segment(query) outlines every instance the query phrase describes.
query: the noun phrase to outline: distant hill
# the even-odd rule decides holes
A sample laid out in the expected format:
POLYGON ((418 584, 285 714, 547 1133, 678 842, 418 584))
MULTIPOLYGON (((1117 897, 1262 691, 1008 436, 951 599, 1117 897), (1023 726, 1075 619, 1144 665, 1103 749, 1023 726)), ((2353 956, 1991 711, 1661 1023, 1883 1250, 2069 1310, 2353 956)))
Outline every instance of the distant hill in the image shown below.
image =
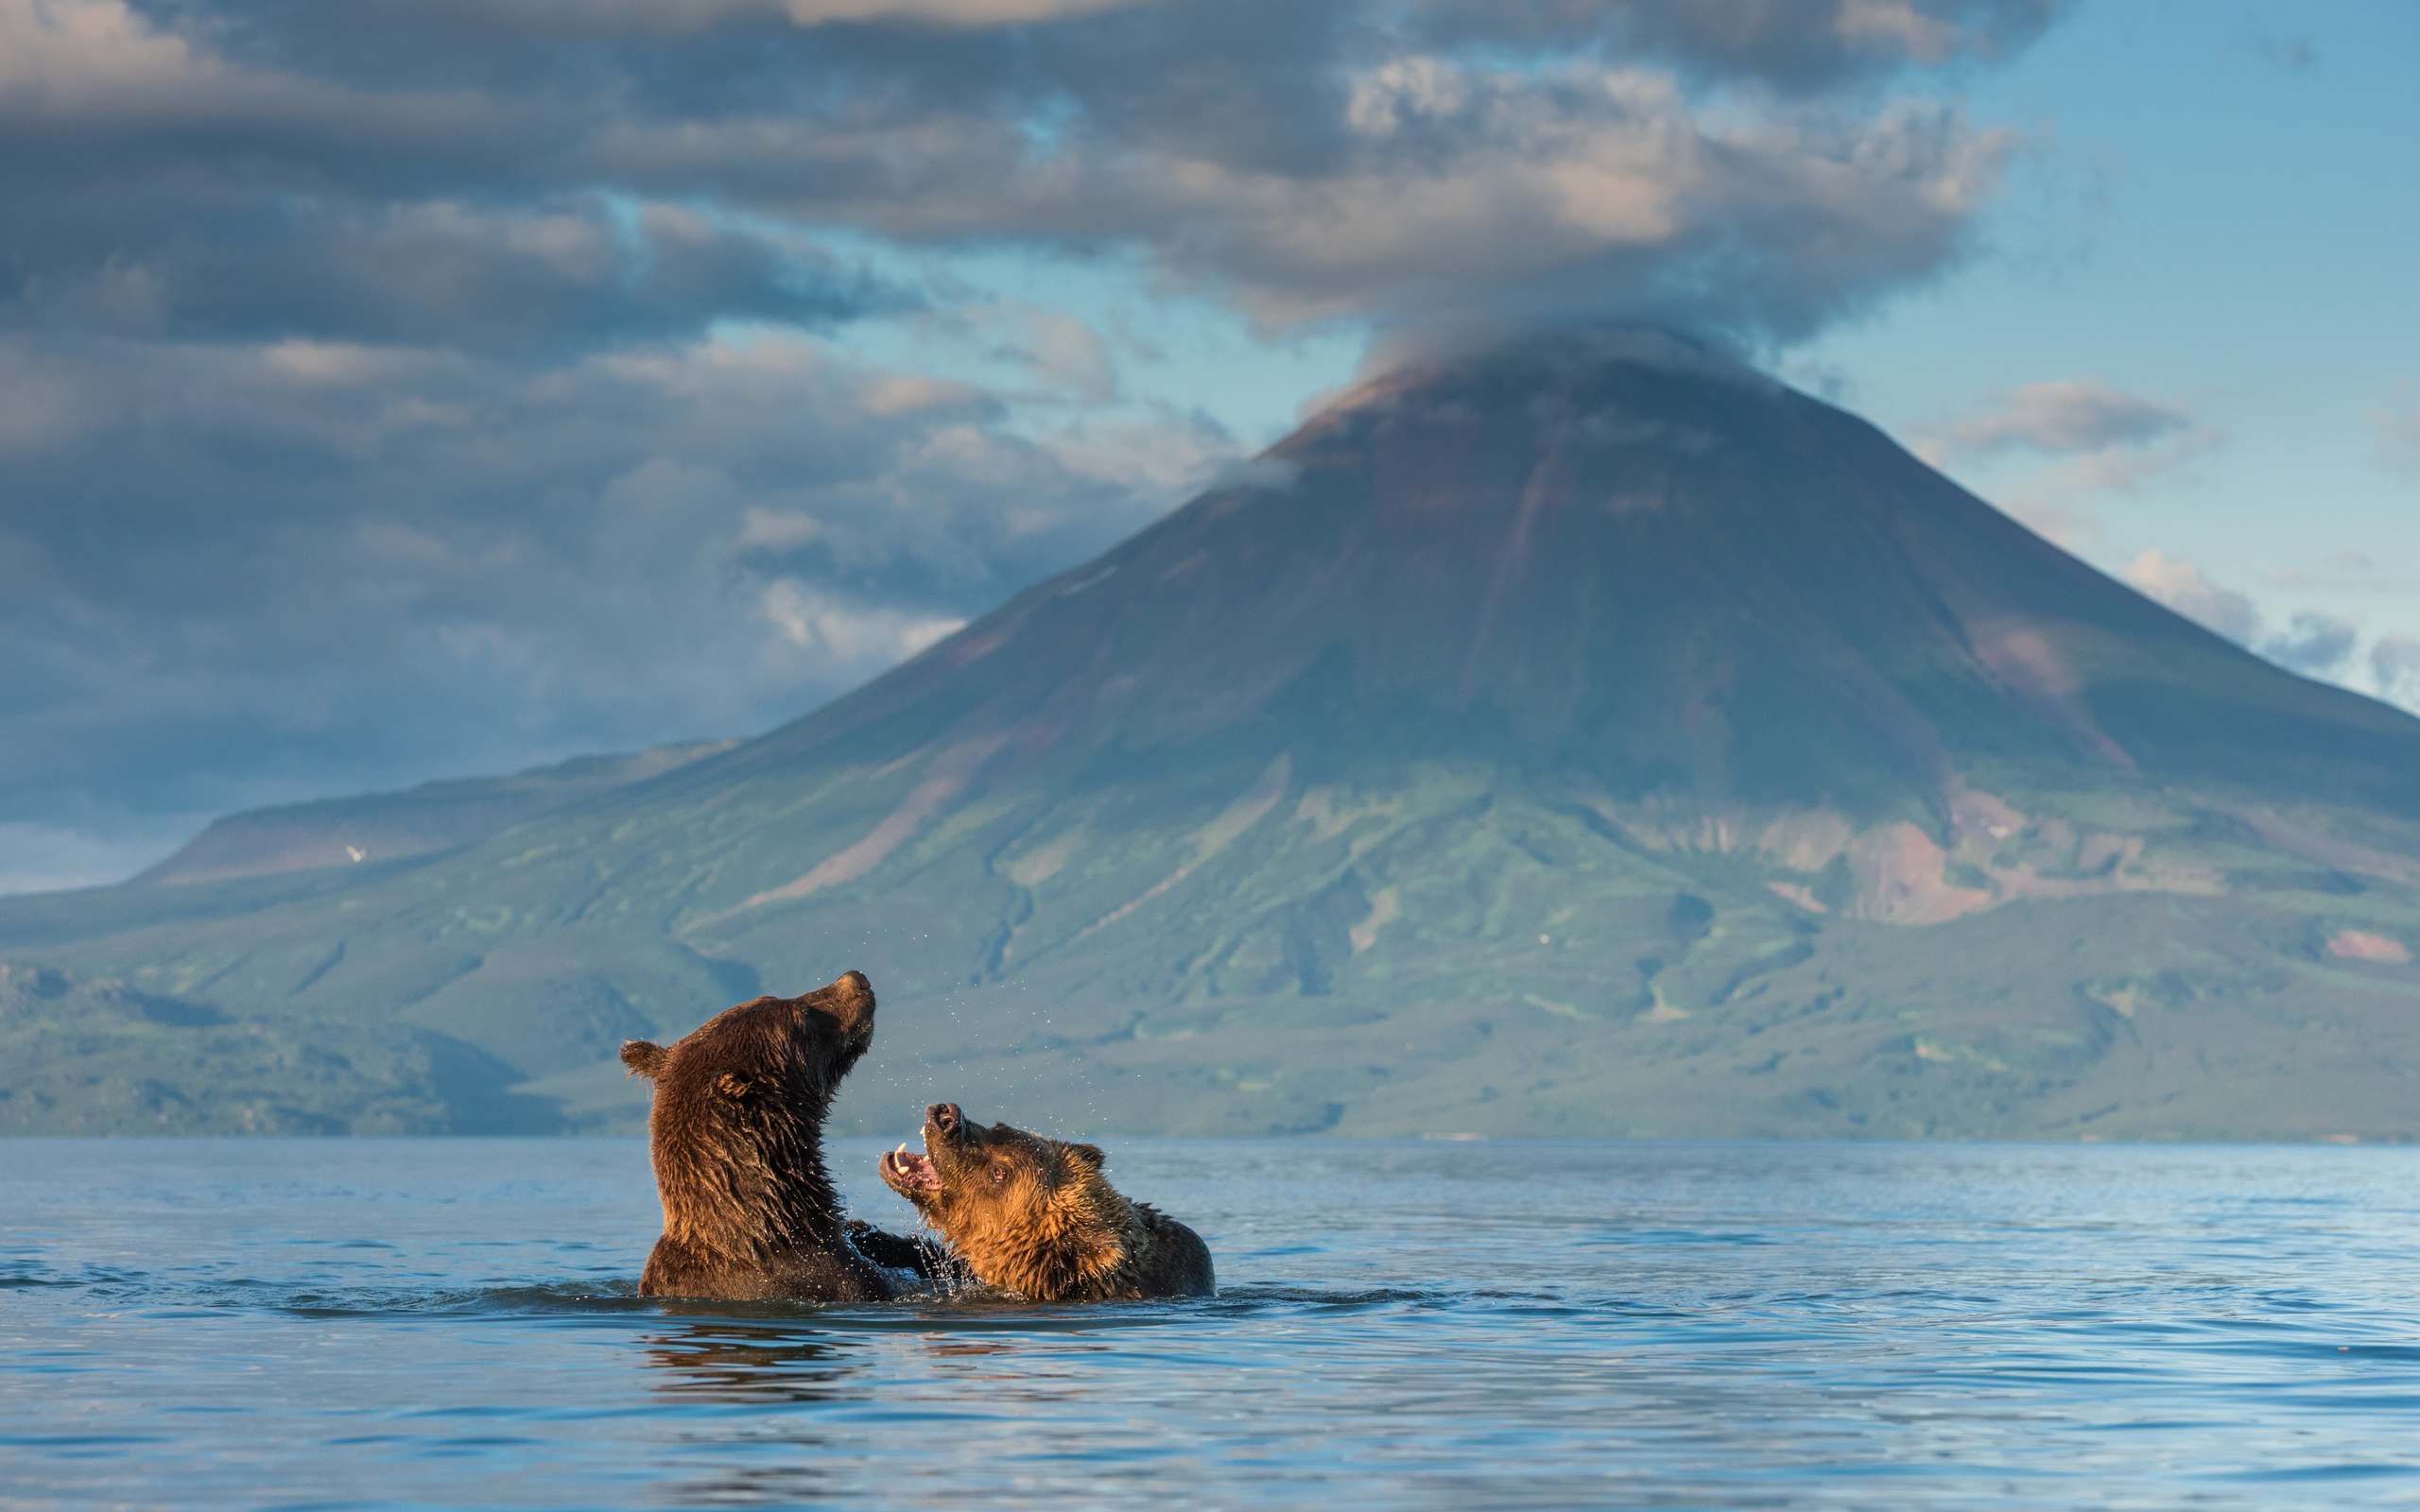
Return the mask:
MULTIPOLYGON (((645 1105, 610 1057, 619 1038, 677 1033, 733 1000, 866 970, 885 1003, 875 1049, 840 1105, 843 1127, 903 1131, 932 1095, 1063 1130, 2030 1138, 2404 1138, 2419 1131, 2420 719, 2254 659, 2027 533, 1850 415, 1678 341, 1640 335, 1544 343, 1397 373, 1351 394, 1224 486, 831 705, 754 741, 550 811, 467 849, 287 876, 0 901, 0 954, 313 1044, 369 1035, 425 1058, 418 1127, 634 1128, 645 1105)), ((130 1049, 113 1083, 214 1107, 202 1075, 130 1049)))
POLYGON ((55 970, 0 961, 0 1057, 9 1068, 0 1090, 0 1134, 409 1134, 449 1125, 465 1103, 476 1104, 481 1126, 498 1131, 546 1132, 562 1123, 553 1106, 506 1091, 520 1075, 472 1046, 388 1022, 229 1015, 201 1005, 151 995, 115 980, 78 980, 55 970))
POLYGON ((588 756, 505 777, 434 782, 398 792, 270 807, 219 818, 181 850, 130 881, 130 886, 179 885, 416 856, 484 840, 542 813, 660 774, 739 744, 732 739, 660 746, 635 754, 588 756))

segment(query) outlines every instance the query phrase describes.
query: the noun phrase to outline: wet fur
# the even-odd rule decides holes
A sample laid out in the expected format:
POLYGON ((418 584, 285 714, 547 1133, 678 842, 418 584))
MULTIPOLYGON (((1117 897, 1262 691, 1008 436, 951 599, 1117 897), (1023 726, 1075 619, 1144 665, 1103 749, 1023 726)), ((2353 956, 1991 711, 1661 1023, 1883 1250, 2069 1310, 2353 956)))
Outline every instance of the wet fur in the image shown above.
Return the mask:
POLYGON ((834 1091, 872 1041, 875 1001, 867 978, 853 971, 826 988, 789 1000, 766 996, 725 1011, 670 1047, 631 1040, 620 1052, 630 1070, 657 1083, 649 1121, 651 1154, 666 1223, 641 1279, 641 1295, 735 1299, 880 1300, 896 1293, 868 1250, 884 1263, 914 1263, 917 1243, 845 1222, 821 1150, 822 1126, 834 1091))
POLYGON ((1150 1206, 1127 1200, 1102 1176, 1103 1154, 1097 1146, 1055 1141, 1001 1125, 986 1127, 966 1123, 952 1104, 929 1108, 925 1136, 938 1191, 915 1186, 894 1156, 881 1167, 886 1182, 910 1201, 978 1280, 1033 1301, 1084 1301, 1215 1296, 1215 1275, 1208 1248, 1190 1228, 1150 1206), (994 1181, 994 1170, 1006 1169, 1007 1180, 994 1181))

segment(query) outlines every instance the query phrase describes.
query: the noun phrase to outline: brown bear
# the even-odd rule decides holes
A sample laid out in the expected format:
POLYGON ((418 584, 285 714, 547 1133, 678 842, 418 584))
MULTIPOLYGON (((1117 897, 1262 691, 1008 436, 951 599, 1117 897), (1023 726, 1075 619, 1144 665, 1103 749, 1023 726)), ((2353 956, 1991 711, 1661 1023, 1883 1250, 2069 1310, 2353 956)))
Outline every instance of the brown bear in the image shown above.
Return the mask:
POLYGON ((790 999, 765 996, 724 1011, 668 1048, 639 1040, 623 1045, 622 1061, 656 1083, 649 1123, 652 1159, 666 1222, 642 1276, 641 1295, 734 1299, 881 1300, 897 1295, 877 1263, 933 1274, 932 1259, 919 1243, 844 1222, 821 1150, 823 1121, 836 1088, 871 1043, 876 1001, 867 979, 854 970, 825 988, 790 999))
POLYGON ((910 1155, 904 1144, 880 1161, 880 1174, 946 1241, 974 1278, 1030 1301, 1098 1300, 1216 1296, 1216 1282, 1209 1249, 1190 1228, 1144 1204, 1129 1202, 1102 1177, 1103 1151, 1092 1144, 1063 1143, 997 1124, 988 1128, 966 1121, 956 1104, 930 1105, 923 1133, 927 1154, 910 1155))

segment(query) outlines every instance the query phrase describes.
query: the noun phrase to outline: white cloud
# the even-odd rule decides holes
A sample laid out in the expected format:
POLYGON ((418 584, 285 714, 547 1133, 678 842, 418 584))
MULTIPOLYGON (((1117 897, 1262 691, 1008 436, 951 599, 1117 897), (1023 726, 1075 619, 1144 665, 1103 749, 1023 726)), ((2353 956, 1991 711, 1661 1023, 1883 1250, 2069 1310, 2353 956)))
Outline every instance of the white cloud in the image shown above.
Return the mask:
POLYGON ((890 609, 854 605, 791 577, 782 577, 765 587, 762 603, 765 615, 793 644, 827 655, 840 668, 860 673, 878 671, 923 650, 963 627, 964 619, 909 615, 890 609))
POLYGON ((74 110, 97 97, 161 94, 182 88, 199 75, 216 71, 197 60, 184 39, 161 32, 120 0, 9 0, 0 6, 0 107, 20 112, 74 110))
POLYGON ((2226 443, 2227 434, 2211 427, 2200 426, 2170 434, 2159 444, 2139 447, 2125 442, 2081 454, 2052 469, 2036 486, 2071 493, 2096 491, 2133 492, 2153 478, 2179 469, 2196 457, 2226 443))
POLYGON ((1515 324, 1579 316, 1653 317, 1796 334, 1873 295, 1942 266, 1957 254, 1967 221, 1996 189, 2014 139, 1971 128, 1957 112, 1905 100, 1861 122, 1783 108, 1707 113, 1670 77, 1639 69, 1575 65, 1546 72, 1484 69, 1436 58, 1394 59, 1359 78, 1345 108, 1345 134, 1334 166, 1315 173, 1197 158, 1136 163, 1131 202, 1168 224, 1159 255, 1180 274, 1232 284, 1247 306, 1271 327, 1370 311, 1421 321, 1482 314, 1515 324))
POLYGON ((2018 449, 2059 457, 2106 457, 2204 430, 2184 408, 2115 389, 2095 376, 2031 383, 1989 399, 1962 420, 1920 434, 1916 451, 1935 468, 1963 457, 1987 457, 2018 449))
POLYGON ((2377 684, 2377 696, 2420 714, 2420 640, 2412 636, 2378 636, 2378 644, 2369 649, 2369 676, 2377 684))
POLYGON ((2197 421, 2184 406, 2126 393, 2095 378, 2034 383, 1992 397, 1960 419, 1914 434, 1910 449, 1936 468, 2003 465, 2013 459, 2033 463, 2031 472, 1993 490, 2007 512, 2048 539, 2070 548, 2100 532, 2093 497, 2111 492, 2130 492, 2227 441, 2226 433, 2197 421))
POLYGON ((2100 452, 2118 447, 2140 447, 2193 426, 2190 417, 2180 408, 2124 393, 2098 380, 2069 380, 2026 385, 1992 401, 1982 410, 1930 438, 1944 455, 1988 455, 2019 447, 2059 455, 2100 452))
POLYGON ((828 533, 822 523, 812 515, 798 511, 770 509, 752 505, 742 511, 742 523, 736 544, 742 548, 761 547, 778 551, 794 549, 823 539, 828 533))
POLYGON ((2420 639, 2408 636, 2382 637, 2372 648, 2369 661, 2375 684, 2380 696, 2420 713, 2420 639))
POLYGON ((2048 495, 2022 495, 2010 499, 2001 506, 2004 511, 2034 533, 2072 553, 2081 554, 2085 543, 2100 537, 2100 523, 2097 516, 2048 495))
MULTIPOLYGON (((2220 635, 2288 669, 2309 677, 2339 680, 2351 672, 2360 631, 2356 624, 2324 612, 2306 610, 2294 613, 2284 629, 2272 632, 2250 597, 2213 583, 2196 563, 2154 550, 2145 550, 2127 569, 2124 579, 2154 600, 2220 635)), ((2372 652, 2372 664, 2382 692, 2388 679, 2381 653, 2392 660, 2395 653, 2380 649, 2397 644, 2382 640, 2372 652)))
POLYGON ((2142 552, 2124 573, 2125 580, 2152 598, 2219 635, 2248 647, 2262 634, 2262 619, 2248 596, 2214 585, 2196 563, 2152 549, 2142 552))
POLYGON ((989 407, 992 398, 971 383, 937 378, 925 374, 882 374, 865 385, 859 400, 873 415, 891 417, 946 410, 989 407))
POLYGON ((1022 328, 1016 349, 1039 378, 1078 404, 1104 404, 1115 398, 1118 384, 1108 344, 1082 320, 1066 311, 1018 304, 1022 328))

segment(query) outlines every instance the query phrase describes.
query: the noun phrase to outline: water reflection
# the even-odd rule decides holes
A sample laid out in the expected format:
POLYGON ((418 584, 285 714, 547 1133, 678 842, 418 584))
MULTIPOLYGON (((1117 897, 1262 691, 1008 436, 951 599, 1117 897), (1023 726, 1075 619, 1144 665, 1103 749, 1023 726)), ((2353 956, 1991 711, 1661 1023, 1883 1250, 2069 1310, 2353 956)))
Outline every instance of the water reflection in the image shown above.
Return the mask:
POLYGON ((929 1354, 942 1361, 960 1358, 1009 1355, 1014 1352, 1012 1347, 1005 1343, 980 1339, 966 1339, 944 1336, 921 1339, 929 1354))
POLYGON ((690 1325, 675 1332, 648 1335, 643 1342, 648 1366, 666 1373, 650 1383, 653 1393, 668 1399, 742 1404, 822 1402, 840 1399, 843 1384, 857 1366, 840 1339, 797 1330, 740 1323, 726 1319, 690 1325))
POLYGON ((945 1392, 979 1390, 988 1411, 1011 1415, 1070 1403, 1091 1395, 1098 1382, 1091 1357, 1108 1353, 1107 1344, 1080 1342, 1055 1329, 1043 1339, 1022 1339, 994 1332, 972 1335, 943 1332, 918 1335, 915 1340, 936 1388, 945 1392))
POLYGON ((724 1473, 683 1482, 667 1489, 666 1499, 677 1504, 712 1506, 732 1505, 826 1505, 848 1492, 847 1482, 814 1464, 737 1467, 724 1473))
POLYGON ((666 1406, 685 1409, 676 1439, 681 1459, 707 1461, 664 1489, 668 1501, 694 1505, 823 1503, 845 1491, 836 1471, 842 1445, 831 1420, 837 1406, 866 1401, 872 1394, 858 1378, 865 1364, 849 1339, 797 1327, 746 1322, 725 1316, 646 1334, 641 1341, 652 1396, 666 1406))

